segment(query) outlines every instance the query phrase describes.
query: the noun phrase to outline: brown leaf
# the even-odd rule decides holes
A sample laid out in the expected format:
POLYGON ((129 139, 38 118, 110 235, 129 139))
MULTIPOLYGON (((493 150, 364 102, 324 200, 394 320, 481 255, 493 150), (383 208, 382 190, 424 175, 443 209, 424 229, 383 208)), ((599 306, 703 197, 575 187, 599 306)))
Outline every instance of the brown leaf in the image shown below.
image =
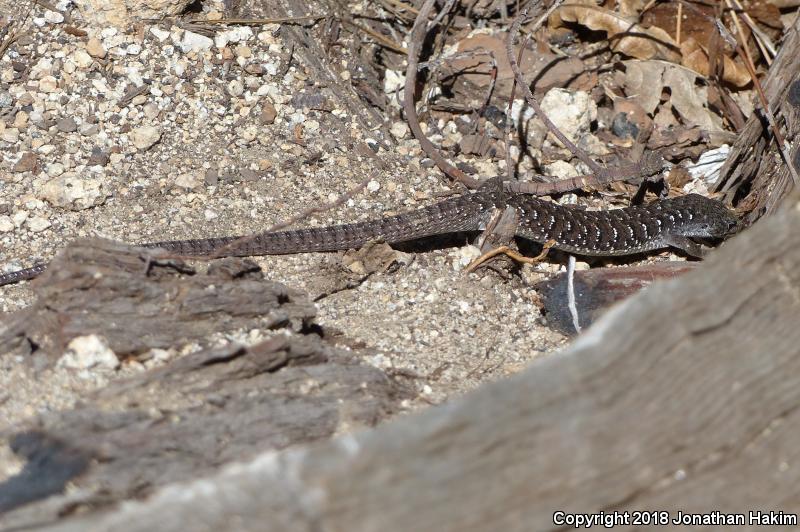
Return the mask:
MULTIPOLYGON (((691 38, 681 43, 681 49, 683 53, 683 59, 682 64, 688 68, 704 76, 710 76, 709 67, 708 56, 705 50, 693 39, 691 38)), ((737 87, 742 87, 747 85, 751 80, 749 73, 744 66, 734 61, 729 56, 723 56, 723 80, 737 87)))
POLYGON ((554 12, 550 19, 550 24, 556 27, 562 26, 566 23, 576 23, 597 31, 605 31, 608 35, 612 50, 639 59, 660 59, 672 62, 679 62, 681 58, 677 46, 671 37, 664 31, 657 27, 646 28, 629 19, 611 11, 590 5, 573 5, 564 5, 554 12))
MULTIPOLYGON (((659 104, 663 88, 668 86, 670 94, 669 104, 686 124, 699 127, 706 131, 721 130, 721 119, 708 109, 705 90, 697 86, 695 82, 698 74, 684 67, 659 61, 631 61, 623 62, 626 69, 624 86, 626 95, 641 106, 645 111, 652 114, 659 104)), ((655 121, 666 126, 660 118, 655 121)))
MULTIPOLYGON (((505 34, 499 35, 474 32, 471 35, 459 41, 453 49, 455 56, 449 60, 442 70, 443 74, 459 78, 467 81, 482 91, 491 83, 491 58, 493 56, 497 71, 495 92, 504 96, 509 95, 513 74, 508 61, 505 48, 505 34)), ((586 72, 586 67, 581 59, 572 57, 566 58, 541 49, 533 50, 527 49, 519 66, 527 83, 535 83, 534 93, 540 93, 552 87, 564 87, 589 91, 596 85, 596 76, 586 72)), ((455 83, 453 90, 458 93, 464 90, 464 83, 455 83)), ((516 55, 519 50, 519 44, 513 48, 516 55)), ((485 97, 485 93, 480 93, 480 98, 485 97)))
POLYGON ((620 0, 617 2, 620 15, 627 17, 638 17, 644 8, 649 2, 645 0, 620 0))
POLYGON ((779 8, 775 5, 763 2, 754 2, 746 6, 746 12, 757 22, 762 25, 762 30, 766 30, 763 26, 766 26, 773 31, 771 36, 777 37, 783 28, 781 20, 781 14, 779 8))
MULTIPOLYGON (((714 10, 713 6, 693 5, 692 10, 684 6, 682 13, 680 36, 681 43, 686 40, 693 39, 706 48, 709 44, 710 36, 717 31, 714 22, 714 10)), ((642 23, 647 25, 661 28, 675 39, 678 39, 677 30, 678 3, 674 2, 658 3, 642 15, 642 23)))

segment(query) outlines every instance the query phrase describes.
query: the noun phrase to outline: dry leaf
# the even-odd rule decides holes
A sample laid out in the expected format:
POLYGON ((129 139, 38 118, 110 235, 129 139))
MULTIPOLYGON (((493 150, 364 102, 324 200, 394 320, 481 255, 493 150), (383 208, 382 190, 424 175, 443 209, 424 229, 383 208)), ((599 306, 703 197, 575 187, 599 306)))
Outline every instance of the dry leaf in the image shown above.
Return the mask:
POLYGON ((627 17, 638 17, 648 2, 648 0, 618 0, 618 6, 619 12, 622 16, 627 17))
POLYGON ((656 27, 644 28, 633 20, 624 17, 611 11, 590 5, 578 5, 573 4, 562 6, 551 15, 550 23, 555 27, 563 26, 565 22, 574 22, 594 30, 607 32, 612 50, 639 59, 661 59, 672 62, 679 62, 681 58, 678 48, 673 40, 665 31, 656 27))
MULTIPOLYGON (((503 36, 476 31, 467 37, 459 41, 452 49, 448 49, 446 55, 458 54, 458 57, 449 61, 450 68, 457 71, 481 72, 484 83, 488 83, 487 75, 492 71, 489 56, 493 57, 497 70, 497 77, 501 80, 514 78, 507 57, 503 36), (475 52, 473 56, 469 57, 468 52, 475 52)), ((523 55, 523 59, 520 67, 524 73, 535 66, 535 54, 529 52, 523 55)), ((519 45, 514 47, 514 54, 518 53, 519 45)), ((477 73, 471 75, 477 78, 477 73)))
MULTIPOLYGON (((706 88, 696 85, 697 74, 689 69, 661 61, 627 61, 623 63, 626 69, 624 85, 626 95, 641 106, 645 111, 652 115, 659 104, 663 89, 667 87, 670 91, 669 105, 677 112, 685 124, 697 126, 706 131, 716 131, 722 129, 721 119, 707 108, 706 88)), ((656 119, 657 124, 663 122, 656 119)))
MULTIPOLYGON (((510 94, 511 82, 514 76, 507 58, 505 47, 505 34, 497 35, 475 31, 446 51, 448 61, 443 69, 444 74, 459 76, 480 88, 486 88, 491 82, 490 76, 491 68, 489 53, 494 58, 497 69, 497 85, 495 90, 505 96, 510 94)), ((583 61, 576 57, 567 57, 559 56, 547 51, 527 49, 519 66, 527 83, 535 82, 535 91, 541 91, 554 87, 563 87, 586 90, 590 90, 596 83, 596 75, 587 72, 583 61)), ((513 48, 516 55, 519 49, 518 45, 513 48)), ((520 90, 516 94, 520 98, 520 90)))
POLYGON ((722 126, 719 119, 706 108, 707 100, 705 89, 695 85, 697 74, 687 69, 670 65, 664 70, 663 79, 664 85, 669 87, 671 91, 670 103, 682 118, 685 123, 698 126, 705 131, 720 130, 722 126))
POLYGON ((746 11, 761 27, 762 31, 767 31, 772 30, 770 37, 777 38, 783 28, 781 21, 781 14, 780 9, 774 5, 762 2, 754 2, 746 5, 746 11))
POLYGON ((676 40, 679 38, 681 43, 688 39, 694 39, 704 47, 708 47, 711 36, 717 31, 714 20, 715 15, 713 5, 697 5, 693 4, 692 8, 684 6, 682 10, 682 15, 680 31, 680 36, 677 35, 677 21, 679 3, 675 2, 657 3, 642 15, 642 23, 652 27, 660 27, 676 40))
MULTIPOLYGON (((735 49, 718 40, 714 43, 711 38, 718 32, 715 22, 714 5, 692 5, 692 9, 684 8, 680 32, 680 45, 683 58, 682 64, 705 76, 709 76, 708 59, 709 46, 719 46, 717 53, 723 55, 723 80, 737 87, 746 86, 751 80, 748 71, 741 60, 736 60, 733 56, 735 49)), ((661 28, 673 37, 677 31, 678 3, 669 2, 656 5, 642 16, 644 23, 661 28)), ((768 26, 779 22, 774 13, 780 13, 772 6, 767 6, 759 2, 744 5, 747 11, 752 17, 763 16, 768 26)), ((754 46, 749 29, 744 25, 744 30, 749 42, 754 46)), ((772 34, 773 38, 777 36, 776 31, 769 31, 769 27, 764 27, 762 22, 762 29, 768 34, 772 34)))
POLYGON ((623 63, 626 69, 624 83, 625 92, 628 97, 634 101, 649 114, 652 116, 660 101, 663 85, 661 78, 666 64, 653 61, 627 61, 623 63))
MULTIPOLYGON (((709 76, 709 69, 708 56, 706 52, 693 38, 685 40, 681 45, 683 56, 682 64, 688 68, 704 76, 709 76)), ((751 77, 745 66, 734 62, 729 56, 723 56, 723 80, 737 87, 742 87, 747 85, 751 81, 751 77)))

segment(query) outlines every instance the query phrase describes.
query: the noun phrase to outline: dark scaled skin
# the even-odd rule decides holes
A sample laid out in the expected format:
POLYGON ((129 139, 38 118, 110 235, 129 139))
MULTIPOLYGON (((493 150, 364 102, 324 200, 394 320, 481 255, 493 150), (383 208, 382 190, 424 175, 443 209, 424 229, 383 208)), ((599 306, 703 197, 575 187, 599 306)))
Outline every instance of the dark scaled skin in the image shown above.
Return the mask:
POLYGON ((691 238, 716 239, 725 237, 735 229, 738 220, 720 203, 696 194, 686 196, 654 202, 648 205, 601 211, 588 211, 564 207, 532 197, 514 197, 508 203, 518 210, 520 221, 516 235, 537 242, 555 241, 554 248, 579 255, 596 256, 614 256, 635 254, 670 247, 677 247, 692 255, 697 255, 696 248, 686 241, 691 238))
MULTIPOLYGON (((719 202, 694 194, 655 202, 648 205, 601 211, 589 211, 567 207, 528 195, 507 193, 500 179, 490 179, 475 192, 448 199, 427 207, 399 215, 357 223, 259 234, 246 237, 235 236, 203 239, 155 242, 140 244, 143 248, 162 249, 172 254, 186 256, 251 256, 333 251, 360 247, 372 240, 381 239, 392 244, 448 233, 483 230, 497 210, 513 208, 520 219, 514 235, 543 244, 553 240, 553 248, 578 255, 593 256, 615 256, 635 254, 673 246, 695 256, 702 256, 702 248, 691 239, 722 239, 735 231, 737 218, 719 202)), ((0 286, 36 277, 46 269, 46 263, 0 275, 0 286)))

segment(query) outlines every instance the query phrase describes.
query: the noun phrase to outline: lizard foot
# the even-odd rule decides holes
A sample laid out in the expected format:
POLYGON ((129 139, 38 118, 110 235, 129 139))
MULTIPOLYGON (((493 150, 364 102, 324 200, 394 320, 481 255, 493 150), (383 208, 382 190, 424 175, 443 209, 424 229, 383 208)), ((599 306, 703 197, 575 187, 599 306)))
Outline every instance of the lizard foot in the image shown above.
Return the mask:
POLYGON ((543 246, 542 252, 535 257, 527 257, 506 245, 501 246, 493 249, 476 258, 467 266, 466 271, 468 273, 474 272, 478 267, 497 255, 503 254, 520 263, 535 264, 540 262, 546 258, 551 248, 557 243, 552 239, 546 242, 543 246))

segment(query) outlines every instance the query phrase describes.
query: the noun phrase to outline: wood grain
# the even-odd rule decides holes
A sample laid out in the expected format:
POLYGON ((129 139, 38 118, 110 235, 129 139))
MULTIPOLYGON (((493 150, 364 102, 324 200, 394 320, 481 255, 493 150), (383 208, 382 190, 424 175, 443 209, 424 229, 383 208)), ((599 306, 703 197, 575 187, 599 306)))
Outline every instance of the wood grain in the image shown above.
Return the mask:
MULTIPOLYGON (((720 176, 715 185, 715 190, 725 192, 729 200, 742 199, 737 206, 747 212, 746 222, 751 223, 763 215, 774 212, 782 200, 792 189, 792 177, 778 149, 773 133, 769 130, 759 104, 757 111, 752 114, 738 136, 725 163, 720 171, 720 176)), ((785 39, 763 85, 765 96, 787 142, 791 145, 800 131, 800 97, 797 93, 800 87, 800 63, 800 18, 796 18, 793 27, 786 31, 785 39)), ((788 146, 796 170, 800 170, 797 147, 788 146)))

